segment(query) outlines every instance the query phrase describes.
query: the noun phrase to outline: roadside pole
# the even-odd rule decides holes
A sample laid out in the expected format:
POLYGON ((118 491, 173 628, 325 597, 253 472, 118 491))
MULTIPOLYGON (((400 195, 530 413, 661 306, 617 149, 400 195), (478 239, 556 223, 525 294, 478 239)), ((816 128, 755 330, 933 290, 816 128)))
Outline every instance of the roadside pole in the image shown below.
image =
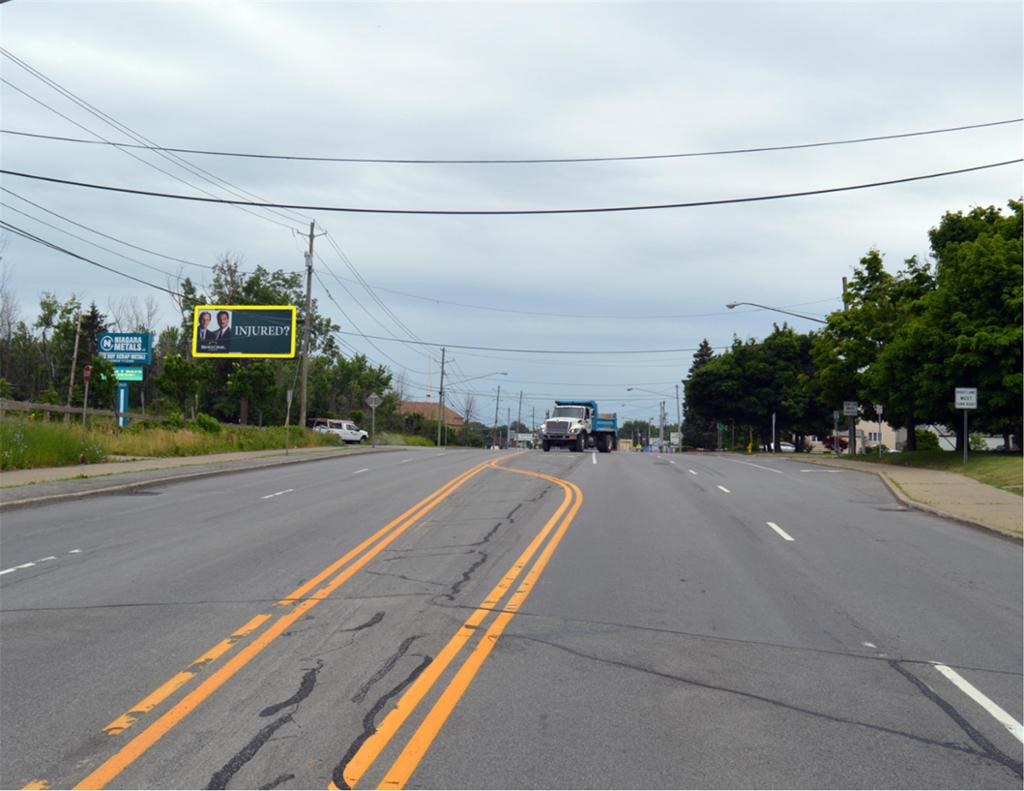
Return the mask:
POLYGON ((677 383, 675 386, 677 413, 677 428, 679 435, 679 451, 681 454, 682 450, 683 440, 682 427, 681 408, 679 396, 679 386, 677 383))
POLYGON ((500 400, 500 384, 497 385, 497 394, 495 412, 494 423, 492 433, 492 447, 496 449, 499 445, 497 432, 497 428, 499 416, 500 400))
POLYGON ((777 445, 776 438, 777 440, 776 421, 776 413, 774 410, 772 413, 772 427, 771 448, 771 452, 775 452, 777 449, 777 445))
POLYGON ((833 441, 833 452, 835 455, 839 455, 838 434, 839 410, 833 410, 833 431, 832 435, 833 441))
MULTIPOLYGON (((67 400, 66 406, 70 409, 73 392, 73 385, 74 381, 79 348, 79 344, 81 325, 81 313, 79 313, 76 324, 76 332, 72 359, 69 380, 67 400)), ((65 413, 64 420, 66 426, 70 421, 70 411, 65 413)))
POLYGON ((882 443, 881 439, 882 435, 882 417, 884 406, 880 404, 876 404, 875 407, 876 414, 878 418, 878 456, 881 460, 882 448, 882 443))
POLYGON ((288 389, 286 393, 286 411, 285 434, 285 456, 289 455, 290 414, 290 411, 293 399, 293 389, 288 389))
POLYGON ((366 403, 371 409, 371 447, 375 448, 375 409, 381 404, 383 400, 377 393, 371 393, 366 399, 366 403))
POLYGON ((977 388, 955 388, 955 408, 963 410, 963 463, 966 467, 968 463, 969 440, 968 425, 968 410, 977 409, 977 403, 978 393, 977 388))
POLYGON ((852 456, 856 454, 856 419, 859 412, 859 402, 855 401, 844 401, 844 407, 843 411, 848 420, 849 439, 848 440, 848 454, 852 456))
POLYGON ((92 368, 91 365, 85 365, 83 369, 84 377, 84 392, 82 418, 82 440, 85 441, 87 407, 88 401, 88 394, 92 368))

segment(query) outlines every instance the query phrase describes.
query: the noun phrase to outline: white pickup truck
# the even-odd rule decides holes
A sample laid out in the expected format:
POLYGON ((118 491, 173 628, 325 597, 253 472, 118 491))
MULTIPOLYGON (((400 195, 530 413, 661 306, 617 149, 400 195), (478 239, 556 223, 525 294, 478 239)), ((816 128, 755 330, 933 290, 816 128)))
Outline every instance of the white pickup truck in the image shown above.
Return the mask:
POLYGON ((341 438, 344 442, 357 444, 365 442, 368 438, 368 433, 357 426, 354 422, 347 420, 318 418, 314 420, 313 430, 333 434, 341 438))

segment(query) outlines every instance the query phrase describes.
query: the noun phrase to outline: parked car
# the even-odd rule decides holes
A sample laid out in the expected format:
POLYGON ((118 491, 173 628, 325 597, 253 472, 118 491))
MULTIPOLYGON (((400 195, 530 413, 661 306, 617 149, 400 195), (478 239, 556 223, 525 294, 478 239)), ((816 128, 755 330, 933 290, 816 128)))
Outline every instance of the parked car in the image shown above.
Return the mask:
POLYGON ((318 418, 313 421, 312 430, 334 434, 347 443, 353 444, 362 443, 368 439, 368 432, 359 428, 353 421, 318 418))
POLYGON ((796 447, 792 443, 783 441, 779 443, 779 448, 781 452, 796 452, 796 447))

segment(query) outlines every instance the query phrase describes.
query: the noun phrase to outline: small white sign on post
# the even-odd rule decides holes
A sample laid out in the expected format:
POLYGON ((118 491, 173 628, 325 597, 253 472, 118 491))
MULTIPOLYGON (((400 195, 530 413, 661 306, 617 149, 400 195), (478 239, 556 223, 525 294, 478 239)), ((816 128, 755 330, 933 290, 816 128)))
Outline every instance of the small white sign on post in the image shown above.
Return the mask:
POLYGON ((855 401, 844 401, 843 406, 843 415, 855 417, 859 414, 859 402, 855 401))
POLYGON ((682 443, 682 433, 674 431, 670 433, 670 444, 674 446, 680 446, 682 443))
POLYGON ((955 409, 977 409, 977 388, 955 388, 955 409))

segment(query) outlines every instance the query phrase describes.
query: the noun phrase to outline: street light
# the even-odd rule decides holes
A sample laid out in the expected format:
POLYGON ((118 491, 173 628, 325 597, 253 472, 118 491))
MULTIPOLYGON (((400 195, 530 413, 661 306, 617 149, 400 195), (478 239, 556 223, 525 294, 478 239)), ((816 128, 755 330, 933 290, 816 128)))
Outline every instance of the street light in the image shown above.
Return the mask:
POLYGON ((724 305, 730 310, 735 308, 740 305, 747 305, 766 310, 782 313, 822 324, 827 324, 827 321, 814 317, 808 316, 777 308, 749 302, 735 302, 724 305))
POLYGON ((650 393, 660 397, 669 398, 672 396, 665 394, 661 393, 651 390, 643 388, 637 387, 627 387, 626 390, 629 391, 633 391, 635 390, 650 393))

